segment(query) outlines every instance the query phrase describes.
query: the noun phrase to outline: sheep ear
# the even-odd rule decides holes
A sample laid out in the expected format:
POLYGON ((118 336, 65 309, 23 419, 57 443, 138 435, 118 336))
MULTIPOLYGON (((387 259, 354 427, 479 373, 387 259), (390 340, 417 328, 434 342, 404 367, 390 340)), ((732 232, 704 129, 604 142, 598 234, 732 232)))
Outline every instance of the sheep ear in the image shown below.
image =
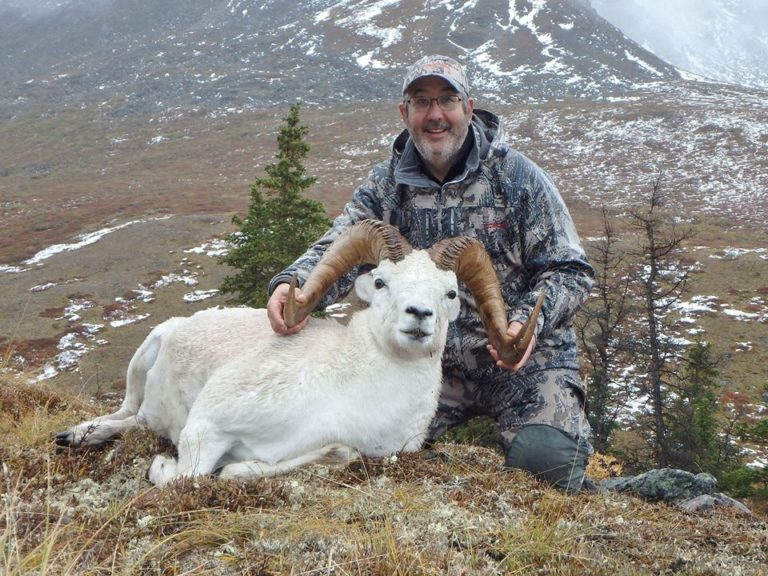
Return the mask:
POLYGON ((372 300, 375 289, 373 276, 371 272, 360 275, 355 281, 355 292, 359 298, 369 304, 372 300))

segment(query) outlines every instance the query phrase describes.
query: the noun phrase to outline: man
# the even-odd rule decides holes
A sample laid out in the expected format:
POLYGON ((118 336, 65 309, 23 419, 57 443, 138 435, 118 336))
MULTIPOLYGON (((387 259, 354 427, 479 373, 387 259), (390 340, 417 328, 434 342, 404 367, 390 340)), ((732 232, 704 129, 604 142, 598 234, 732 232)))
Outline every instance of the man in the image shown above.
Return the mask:
MULTIPOLYGON (((287 328, 282 317, 288 282, 294 271, 305 279, 328 245, 351 224, 371 217, 396 226, 415 248, 426 248, 445 237, 465 235, 480 239, 490 255, 499 276, 509 312, 509 334, 515 335, 531 312, 539 290, 547 291, 536 334, 525 356, 515 366, 500 362, 487 340, 472 299, 463 291, 460 317, 451 325, 443 361, 444 383, 437 414, 428 434, 432 442, 449 427, 481 414, 492 416, 499 426, 508 467, 524 469, 572 493, 581 489, 588 452, 589 425, 584 415, 584 391, 579 377, 576 345, 571 321, 591 290, 593 271, 587 261, 566 206, 548 176, 536 165, 506 143, 498 116, 476 108, 463 67, 452 58, 436 55, 422 58, 407 71, 399 110, 406 129, 395 139, 390 160, 376 166, 335 221, 330 231, 293 264, 271 281, 268 311, 274 332, 287 335, 304 327, 287 328)), ((328 305, 344 297, 351 287, 357 272, 352 272, 333 286, 320 305, 328 305)))

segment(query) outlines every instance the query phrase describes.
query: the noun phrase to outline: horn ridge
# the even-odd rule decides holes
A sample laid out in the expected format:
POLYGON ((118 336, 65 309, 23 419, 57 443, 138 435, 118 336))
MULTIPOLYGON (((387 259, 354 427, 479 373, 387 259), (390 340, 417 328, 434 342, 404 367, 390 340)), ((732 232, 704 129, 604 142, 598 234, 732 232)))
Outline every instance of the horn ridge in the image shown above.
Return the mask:
POLYGON ((292 327, 304 320, 316 306, 332 284, 353 267, 363 264, 377 265, 383 259, 401 261, 412 249, 410 245, 395 227, 376 220, 368 219, 357 223, 346 229, 330 244, 302 287, 302 292, 306 297, 305 305, 295 302, 295 282, 291 282, 284 311, 284 318, 287 326, 292 327))
POLYGON ((406 255, 412 251, 410 244, 404 238, 396 227, 389 225, 377 220, 368 219, 362 221, 356 225, 369 229, 373 240, 377 238, 381 240, 377 247, 375 261, 366 263, 377 264, 382 260, 386 259, 396 262, 401 261, 406 255))
POLYGON ((431 258, 440 269, 445 270, 451 270, 455 271, 457 261, 463 251, 468 248, 471 244, 479 244, 478 240, 465 236, 448 238, 444 239, 433 245, 428 251, 431 258))
POLYGON ((482 243, 476 239, 468 237, 456 237, 442 240, 433 246, 429 253, 438 267, 455 272, 458 279, 464 283, 474 298, 479 315, 485 328, 489 343, 495 348, 501 360, 510 365, 517 364, 524 355, 535 333, 537 319, 542 307, 545 296, 544 291, 539 295, 538 300, 529 318, 523 326, 517 336, 512 337, 507 334, 508 324, 507 311, 496 272, 482 243))

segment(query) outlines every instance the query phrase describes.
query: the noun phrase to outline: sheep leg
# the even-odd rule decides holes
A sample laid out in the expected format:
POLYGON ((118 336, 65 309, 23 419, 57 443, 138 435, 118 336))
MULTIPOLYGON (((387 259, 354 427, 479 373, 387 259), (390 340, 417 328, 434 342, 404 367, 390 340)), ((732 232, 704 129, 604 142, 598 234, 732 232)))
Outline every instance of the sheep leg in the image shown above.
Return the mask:
POLYGON ((66 431, 57 433, 54 440, 57 445, 74 447, 83 446, 98 446, 129 430, 142 426, 142 422, 137 416, 144 398, 147 385, 148 372, 156 362, 161 344, 161 331, 156 329, 145 340, 131 359, 127 372, 126 393, 119 410, 111 414, 98 417, 80 424, 66 431))
POLYGON ((155 485, 161 487, 176 477, 177 463, 175 459, 171 457, 163 455, 157 455, 153 460, 146 475, 148 480, 155 485))
POLYGON ((218 476, 223 479, 239 479, 243 480, 266 476, 274 476, 286 473, 296 468, 314 463, 325 464, 347 464, 360 458, 360 454, 356 449, 340 444, 331 444, 299 456, 271 464, 254 460, 232 463, 223 467, 218 476))
POLYGON ((181 432, 177 447, 178 453, 178 460, 160 454, 154 458, 147 475, 149 480, 157 486, 162 486, 175 479, 209 474, 215 470, 217 464, 222 457, 231 447, 232 443, 229 437, 209 422, 190 421, 181 432))
POLYGON ((62 446, 76 447, 83 446, 98 446, 107 442, 126 431, 143 426, 134 413, 126 414, 123 409, 113 414, 96 418, 90 421, 84 422, 68 430, 55 434, 55 444, 62 446))

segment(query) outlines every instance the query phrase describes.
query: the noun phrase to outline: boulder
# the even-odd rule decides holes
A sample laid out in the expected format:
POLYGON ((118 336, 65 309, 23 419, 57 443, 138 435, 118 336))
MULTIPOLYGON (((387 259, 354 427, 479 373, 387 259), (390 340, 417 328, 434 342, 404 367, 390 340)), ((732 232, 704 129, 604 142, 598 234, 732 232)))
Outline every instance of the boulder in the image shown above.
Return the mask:
POLYGON ((633 494, 651 502, 664 501, 676 505, 687 512, 699 514, 713 512, 723 508, 733 508, 744 514, 751 514, 750 510, 742 503, 726 495, 715 491, 717 481, 713 476, 707 473, 694 474, 683 470, 667 468, 651 470, 636 476, 605 479, 599 486, 599 491, 612 491, 633 494))

